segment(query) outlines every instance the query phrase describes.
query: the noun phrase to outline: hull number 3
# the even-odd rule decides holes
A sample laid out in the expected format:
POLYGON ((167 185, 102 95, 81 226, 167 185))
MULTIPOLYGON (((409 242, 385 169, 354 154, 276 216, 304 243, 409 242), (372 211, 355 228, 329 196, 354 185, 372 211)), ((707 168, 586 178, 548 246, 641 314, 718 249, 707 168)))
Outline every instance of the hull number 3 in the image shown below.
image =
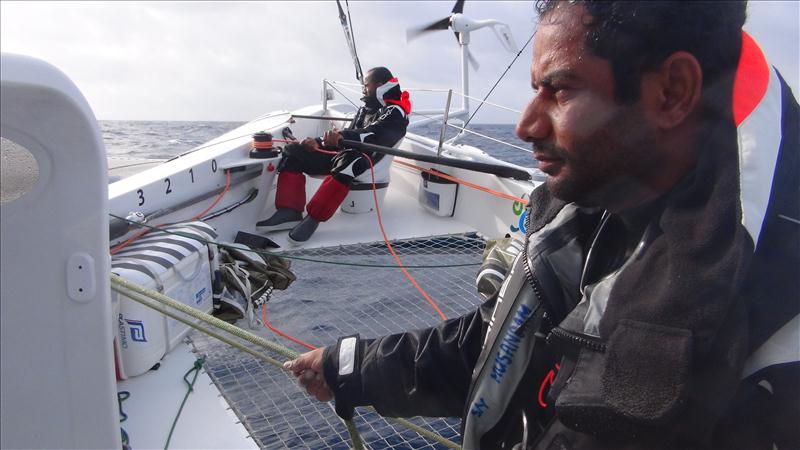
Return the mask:
MULTIPOLYGON (((171 178, 166 178, 162 181, 166 184, 164 196, 170 194, 174 192, 174 190, 178 189, 178 185, 173 188, 171 178)), ((145 205, 146 201, 143 188, 136 190, 137 205, 141 206, 145 205)), ((217 173, 218 169, 218 164, 216 159, 211 159, 211 173, 217 173)), ((190 183, 195 184, 195 179, 194 166, 188 170, 190 183)))

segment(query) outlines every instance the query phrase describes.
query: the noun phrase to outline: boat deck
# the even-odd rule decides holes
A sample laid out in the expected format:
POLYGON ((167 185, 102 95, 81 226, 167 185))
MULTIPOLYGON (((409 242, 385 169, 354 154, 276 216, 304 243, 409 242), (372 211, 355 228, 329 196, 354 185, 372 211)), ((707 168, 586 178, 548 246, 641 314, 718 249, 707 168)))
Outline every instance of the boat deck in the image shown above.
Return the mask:
MULTIPOLYGON (((393 240, 401 240, 453 234, 475 232, 474 228, 448 217, 441 217, 425 211, 416 198, 409 195, 406 190, 391 185, 381 206, 381 216, 385 232, 393 240)), ((325 248, 367 242, 384 242, 375 212, 356 214, 349 214, 340 210, 327 222, 322 223, 309 241, 298 246, 288 241, 288 231, 264 234, 280 246, 282 251, 293 251, 305 248, 325 248)), ((319 184, 319 180, 308 177, 308 192, 314 192, 319 184)), ((256 230, 254 224, 242 224, 241 230, 257 234, 263 234, 256 230)), ((393 179, 392 183, 401 181, 393 179)))
MULTIPOLYGON (((117 390, 124 400, 120 402, 120 415, 124 418, 120 424, 128 438, 129 445, 135 449, 147 449, 164 448, 168 438, 170 427, 176 417, 189 386, 184 382, 184 376, 193 366, 198 357, 188 345, 180 344, 159 363, 158 369, 124 381, 118 381, 117 390), (169 408, 155 408, 150 403, 155 397, 169 408), (126 399, 123 393, 129 394, 126 399)), ((177 449, 184 448, 245 449, 258 448, 255 442, 242 428, 224 398, 220 397, 206 371, 201 371, 181 413, 168 446, 177 449), (205 423, 214 428, 214 433, 202 432, 194 427, 199 423, 205 423)))
MULTIPOLYGON (((439 316, 396 267, 383 243, 374 243, 295 251, 286 253, 298 278, 286 291, 276 291, 267 306, 268 319, 276 328, 313 346, 334 344, 338 337, 357 333, 366 338, 434 325, 440 321, 439 316), (371 267, 341 265, 353 263, 375 265, 371 267)), ((351 448, 345 425, 333 413, 332 405, 319 403, 307 396, 288 374, 256 359, 231 349, 211 338, 195 333, 193 337, 196 349, 207 357, 205 368, 261 448, 351 448)), ((445 237, 394 241, 395 250, 406 265, 429 267, 408 269, 448 318, 456 317, 475 308, 479 303, 474 281, 485 243, 473 233, 445 237)), ((445 448, 391 421, 360 408, 354 420, 368 448, 445 448)), ((416 418, 414 422, 458 442, 459 419, 428 419, 416 418)), ((308 349, 278 336, 260 325, 253 332, 300 352, 308 349)), ((242 318, 237 325, 247 330, 247 320, 242 318)))
MULTIPOLYGON (((277 328, 314 346, 334 344, 338 337, 358 333, 364 337, 374 337, 437 324, 442 319, 400 271, 385 245, 375 212, 350 214, 338 211, 330 220, 322 224, 308 242, 298 245, 288 242, 288 231, 265 234, 281 247, 269 250, 290 258, 297 280, 286 291, 276 291, 267 306, 268 319, 277 328)), ((255 445, 262 448, 350 448, 351 442, 345 427, 333 411, 332 404, 322 404, 312 399, 283 371, 197 332, 190 334, 197 357, 206 355, 204 383, 214 383, 221 393, 214 406, 207 400, 190 398, 185 408, 231 409, 248 432, 243 444, 239 444, 241 429, 227 433, 237 438, 214 444, 213 448, 236 448, 255 445)), ((449 217, 441 217, 424 210, 415 195, 419 173, 401 170, 394 173, 381 210, 382 223, 400 258, 412 275, 449 319, 474 309, 480 303, 474 284, 485 242, 472 227, 449 217)), ((354 420, 368 448, 445 448, 398 424, 361 409, 354 420)), ((254 208, 241 208, 211 223, 225 230, 221 235, 223 241, 230 241, 237 230, 261 235, 255 228, 256 217, 254 208)), ((412 421, 453 441, 458 441, 460 420, 456 419, 416 419, 412 421)), ((257 329, 250 329, 247 319, 241 319, 238 326, 300 352, 306 348, 278 336, 258 322, 257 329)), ((192 365, 193 359, 174 363, 167 358, 161 364, 183 372, 176 376, 160 375, 161 379, 179 379, 192 365)), ((121 425, 129 433, 134 449, 142 444, 134 440, 137 428, 127 422, 121 425)), ((309 195, 315 191, 321 180, 308 176, 306 189, 309 195)), ((148 165, 130 161, 120 165, 126 170, 135 171, 148 165)), ((123 406, 134 414, 146 410, 127 400, 123 406)), ((171 421, 175 413, 162 411, 152 420, 171 421)), ((177 448, 184 438, 176 435, 171 446, 177 448)), ((167 436, 156 439, 161 447, 167 436)), ((276 360, 285 358, 267 353, 276 360)), ((205 431, 201 435, 219 435, 205 431)))

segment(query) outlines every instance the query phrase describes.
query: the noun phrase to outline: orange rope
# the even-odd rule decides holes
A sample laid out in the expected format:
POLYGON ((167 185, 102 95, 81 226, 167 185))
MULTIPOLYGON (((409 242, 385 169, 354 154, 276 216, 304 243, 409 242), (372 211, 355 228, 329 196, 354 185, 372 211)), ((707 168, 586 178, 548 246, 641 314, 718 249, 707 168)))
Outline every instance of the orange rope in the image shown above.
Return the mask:
POLYGON ((497 197, 521 203, 526 206, 529 202, 529 201, 525 199, 517 197, 487 188, 440 172, 425 168, 401 161, 395 159, 393 162, 405 166, 416 169, 459 184, 493 195, 497 197))
MULTIPOLYGON (((153 228, 149 228, 134 235, 110 250, 110 254, 114 255, 121 250, 144 235, 156 228, 163 226, 163 223, 154 226, 153 228)), ((189 220, 193 221, 196 220, 203 216, 214 207, 215 207, 224 196, 229 189, 231 180, 231 175, 230 171, 226 171, 226 184, 223 190, 212 204, 202 212, 189 220)))
MULTIPOLYGON (((459 184, 481 191, 500 198, 518 202, 524 205, 528 205, 529 200, 522 198, 516 197, 512 195, 497 191, 451 176, 444 173, 422 167, 395 159, 393 162, 397 164, 416 169, 459 184)), ((322 153, 334 155, 339 153, 338 152, 325 150, 318 148, 315 151, 322 153)), ((297 143, 297 141, 274 139, 272 140, 276 142, 297 143)))
MULTIPOLYGON (((374 167, 371 158, 367 155, 363 153, 369 164, 372 178, 372 188, 376 209, 376 214, 380 230, 386 245, 401 270, 430 306, 435 310, 442 320, 448 319, 438 306, 422 288, 405 267, 399 257, 394 250, 385 231, 380 210, 375 183, 374 167)), ((394 160, 395 163, 412 168, 470 187, 497 197, 518 202, 527 205, 529 200, 520 198, 484 187, 440 172, 428 169, 398 160, 394 160)), ((274 332, 294 342, 313 350, 315 347, 289 335, 282 332, 270 324, 267 320, 265 303, 262 313, 262 319, 267 327, 274 332)), ((318 148, 314 151, 327 154, 336 154, 339 152, 325 150, 318 148)))
POLYGON ((319 148, 315 148, 314 152, 315 151, 321 153, 332 155, 336 155, 340 152, 326 150, 319 148))
MULTIPOLYGON (((374 167, 371 158, 367 155, 362 153, 369 163, 372 177, 372 190, 375 203, 378 222, 381 233, 388 248, 401 270, 413 285, 422 295, 428 303, 438 314, 442 320, 446 320, 447 318, 438 306, 421 287, 407 270, 393 248, 384 229, 381 216, 375 183, 374 167)), ((262 307, 262 320, 267 328, 279 335, 311 350, 317 348, 281 331, 273 326, 267 319, 266 310, 266 303, 262 307)), ((318 148, 314 150, 322 153, 337 154, 338 152, 325 150, 318 148)))
POLYGON ((192 221, 196 220, 205 215, 219 203, 229 189, 231 181, 231 173, 229 169, 226 173, 226 182, 225 186, 223 190, 212 204, 202 212, 191 219, 192 221))
POLYGON ((374 167, 371 158, 367 155, 362 153, 369 163, 372 177, 372 188, 376 209, 376 213, 379 227, 387 247, 394 258, 398 266, 412 284, 421 294, 429 304, 438 314, 442 320, 446 320, 447 318, 438 306, 420 286, 413 277, 407 270, 398 256, 395 252, 389 240, 384 228, 378 201, 375 183, 374 167))
MULTIPOLYGON (((109 251, 112 256, 142 236, 146 234, 152 230, 147 228, 146 230, 142 231, 135 235, 118 245, 114 247, 109 251)), ((162 224, 156 225, 161 226, 162 224)))
POLYGON ((274 327, 270 323, 267 318, 266 303, 262 304, 262 320, 265 326, 272 331, 281 336, 288 339, 309 349, 312 350, 316 349, 317 347, 304 342, 285 333, 274 327))

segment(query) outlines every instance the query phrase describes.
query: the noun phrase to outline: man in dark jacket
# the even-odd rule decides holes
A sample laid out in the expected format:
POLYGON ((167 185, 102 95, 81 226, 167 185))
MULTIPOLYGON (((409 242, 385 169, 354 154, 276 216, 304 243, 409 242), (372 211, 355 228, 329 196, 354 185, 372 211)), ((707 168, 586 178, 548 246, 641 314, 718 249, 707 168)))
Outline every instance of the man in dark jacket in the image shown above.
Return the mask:
POLYGON ((517 125, 518 136, 532 144, 535 159, 549 178, 531 194, 526 241, 501 284, 478 311, 431 328, 372 339, 345 336, 334 346, 310 352, 285 364, 320 401, 335 398, 337 413, 348 418, 354 406, 373 405, 383 416, 462 416, 462 441, 465 449, 768 449, 798 448, 800 360, 800 229, 798 103, 776 71, 768 66, 760 49, 742 30, 746 4, 735 2, 563 2, 539 1, 540 26, 536 36, 531 73, 534 95, 517 125))
MULTIPOLYGON (((316 230, 319 224, 329 219, 340 205, 349 191, 350 186, 359 175, 370 170, 370 163, 362 152, 350 149, 342 149, 340 143, 344 139, 391 147, 401 140, 406 132, 411 106, 408 93, 401 90, 398 80, 384 67, 377 67, 369 70, 364 79, 362 105, 356 113, 351 126, 344 130, 333 129, 326 132, 322 138, 307 138, 300 143, 286 146, 278 177, 275 204, 277 210, 270 218, 256 223, 258 231, 274 231, 290 229, 289 241, 306 242, 316 230), (315 175, 328 175, 310 202, 306 205, 304 173, 315 175), (307 208, 308 215, 303 219, 302 212, 307 208)), ((373 165, 378 163, 384 156, 383 154, 367 153, 373 165)))

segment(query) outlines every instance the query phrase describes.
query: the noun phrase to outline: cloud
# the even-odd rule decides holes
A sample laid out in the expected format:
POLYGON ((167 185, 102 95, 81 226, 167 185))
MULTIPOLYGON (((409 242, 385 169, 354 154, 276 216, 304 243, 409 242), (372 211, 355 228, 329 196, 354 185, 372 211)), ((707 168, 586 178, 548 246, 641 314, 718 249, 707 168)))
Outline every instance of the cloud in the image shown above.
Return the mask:
MULTIPOLYGON (((23 53, 52 62, 75 81, 100 119, 151 120, 199 120, 244 121, 276 109, 293 109, 319 102, 322 78, 354 82, 354 71, 334 2, 5 2, 1 2, 0 46, 4 52, 23 53)), ((395 72, 404 87, 451 87, 460 91, 461 54, 451 31, 432 32, 406 44, 406 28, 426 24, 450 15, 451 2, 353 2, 349 3, 359 55, 364 69, 383 64, 395 72)), ((798 92, 798 4, 794 2, 751 2, 749 28, 798 92)), ((515 57, 502 49, 489 29, 472 33, 470 47, 482 67, 470 73, 471 95, 482 99, 515 57)), ((509 24, 520 48, 534 30, 532 2, 492 2, 468 1, 464 12, 477 19, 494 18, 509 24)), ((530 50, 528 46, 488 100, 521 111, 528 97, 530 50)), ((517 114, 485 106, 476 118, 476 122, 514 122, 517 114)), ((427 108, 444 107, 445 94, 415 94, 415 106, 427 108)))

